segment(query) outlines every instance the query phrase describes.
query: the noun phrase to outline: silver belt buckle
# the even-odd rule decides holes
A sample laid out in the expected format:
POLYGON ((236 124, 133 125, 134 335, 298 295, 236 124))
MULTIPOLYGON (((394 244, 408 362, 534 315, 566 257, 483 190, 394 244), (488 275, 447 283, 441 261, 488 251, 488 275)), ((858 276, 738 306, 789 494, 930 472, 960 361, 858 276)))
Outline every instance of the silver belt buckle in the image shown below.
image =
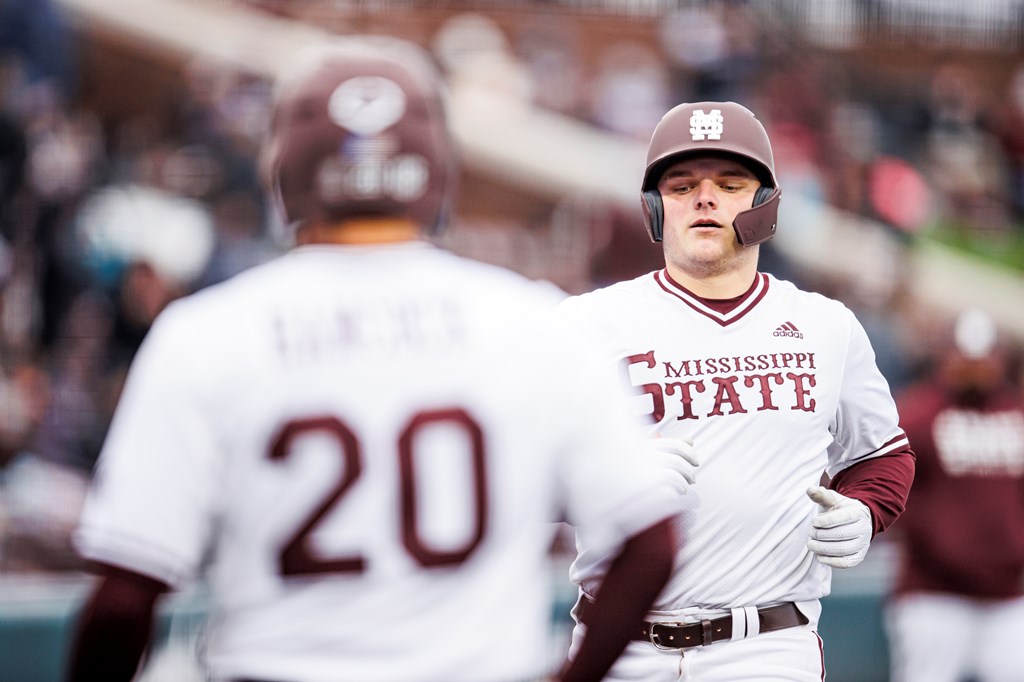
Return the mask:
POLYGON ((684 648, 680 646, 669 646, 661 644, 660 637, 655 631, 655 627, 659 625, 673 627, 679 627, 685 624, 680 622, 662 623, 657 623, 651 622, 650 624, 648 636, 650 642, 659 650, 672 651, 678 650, 682 653, 684 648))

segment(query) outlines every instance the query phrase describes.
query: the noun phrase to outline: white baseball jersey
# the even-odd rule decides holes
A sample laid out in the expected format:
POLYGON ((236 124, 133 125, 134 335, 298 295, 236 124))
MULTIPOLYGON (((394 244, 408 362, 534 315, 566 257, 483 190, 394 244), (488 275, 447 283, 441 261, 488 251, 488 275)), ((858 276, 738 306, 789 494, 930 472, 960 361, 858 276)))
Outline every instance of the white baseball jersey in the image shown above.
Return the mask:
POLYGON ((419 243, 385 247, 304 247, 171 305, 159 318, 136 357, 104 448, 76 541, 82 555, 182 586, 200 573, 212 551, 209 579, 215 602, 205 657, 214 676, 298 680, 512 680, 538 674, 548 658, 551 596, 546 556, 558 519, 593 528, 604 551, 612 551, 636 531, 675 514, 679 504, 654 468, 636 472, 632 461, 644 438, 624 409, 620 389, 580 360, 579 347, 553 334, 548 316, 563 293, 508 272, 419 243))
MULTIPOLYGON (((876 367, 868 338, 852 313, 841 304, 765 274, 758 274, 753 286, 730 312, 720 313, 669 279, 663 270, 564 301, 557 310, 563 324, 583 331, 613 359, 632 396, 634 411, 645 419, 651 434, 692 437, 701 462, 692 491, 696 507, 681 514, 681 544, 673 575, 655 604, 651 620, 669 620, 695 611, 816 600, 830 591, 830 568, 818 562, 806 547, 811 517, 819 508, 804 493, 826 470, 831 476, 857 462, 908 446, 886 382, 876 367)), ((578 540, 582 551, 572 568, 572 578, 593 595, 608 562, 581 531, 578 540)))

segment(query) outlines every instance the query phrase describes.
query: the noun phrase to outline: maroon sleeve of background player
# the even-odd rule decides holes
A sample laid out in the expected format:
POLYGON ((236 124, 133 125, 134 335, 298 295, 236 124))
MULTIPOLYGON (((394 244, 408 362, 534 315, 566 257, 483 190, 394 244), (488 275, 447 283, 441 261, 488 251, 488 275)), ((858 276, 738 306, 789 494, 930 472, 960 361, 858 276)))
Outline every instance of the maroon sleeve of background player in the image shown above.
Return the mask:
POLYGON ((916 457, 908 445, 902 450, 855 464, 836 475, 830 487, 845 496, 857 499, 865 504, 871 510, 873 522, 873 533, 877 535, 889 527, 904 510, 914 476, 916 457))
POLYGON ((636 632, 640 631, 642 621, 670 576, 675 552, 675 538, 674 522, 670 519, 657 524, 634 536, 627 542, 622 552, 613 562, 595 598, 592 617, 588 622, 585 638, 575 658, 566 664, 558 678, 562 682, 595 682, 602 680, 636 632))

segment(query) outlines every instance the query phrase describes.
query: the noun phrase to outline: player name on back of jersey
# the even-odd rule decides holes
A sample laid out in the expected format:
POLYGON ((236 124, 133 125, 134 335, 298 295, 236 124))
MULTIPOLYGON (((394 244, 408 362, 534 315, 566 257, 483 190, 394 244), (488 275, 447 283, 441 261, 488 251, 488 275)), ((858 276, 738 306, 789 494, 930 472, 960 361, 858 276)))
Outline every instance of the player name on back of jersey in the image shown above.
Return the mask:
POLYGON ((813 412, 817 406, 811 390, 816 386, 815 353, 769 353, 741 356, 667 360, 659 357, 652 350, 623 358, 634 385, 642 389, 653 401, 653 416, 657 422, 664 418, 666 405, 675 402, 677 419, 691 419, 785 408, 813 412))
POLYGON ((933 427, 933 436, 941 464, 950 476, 1024 476, 1024 416, 1018 411, 1001 411, 988 413, 950 408, 937 415, 933 427))
POLYGON ((389 300, 367 298, 338 304, 328 310, 303 309, 278 311, 272 320, 276 350, 287 363, 304 363, 321 361, 330 356, 359 356, 392 354, 403 350, 434 353, 445 351, 453 352, 464 346, 467 336, 459 306, 455 301, 442 298, 389 300))

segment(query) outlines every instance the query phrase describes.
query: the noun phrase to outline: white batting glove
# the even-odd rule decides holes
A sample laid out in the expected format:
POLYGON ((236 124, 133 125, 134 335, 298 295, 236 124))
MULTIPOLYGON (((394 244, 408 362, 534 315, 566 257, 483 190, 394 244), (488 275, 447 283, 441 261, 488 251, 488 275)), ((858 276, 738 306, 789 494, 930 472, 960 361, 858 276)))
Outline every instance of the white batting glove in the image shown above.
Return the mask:
POLYGON ((699 459, 693 445, 693 440, 689 438, 658 437, 650 440, 651 453, 658 463, 667 474, 667 480, 674 490, 681 494, 685 494, 689 487, 695 482, 696 472, 699 465, 699 459))
POLYGON ((848 568, 859 564, 866 556, 872 536, 873 525, 869 509, 860 501, 844 496, 833 490, 818 486, 813 486, 807 489, 807 495, 823 509, 813 517, 807 546, 817 557, 820 562, 835 568, 848 568))

